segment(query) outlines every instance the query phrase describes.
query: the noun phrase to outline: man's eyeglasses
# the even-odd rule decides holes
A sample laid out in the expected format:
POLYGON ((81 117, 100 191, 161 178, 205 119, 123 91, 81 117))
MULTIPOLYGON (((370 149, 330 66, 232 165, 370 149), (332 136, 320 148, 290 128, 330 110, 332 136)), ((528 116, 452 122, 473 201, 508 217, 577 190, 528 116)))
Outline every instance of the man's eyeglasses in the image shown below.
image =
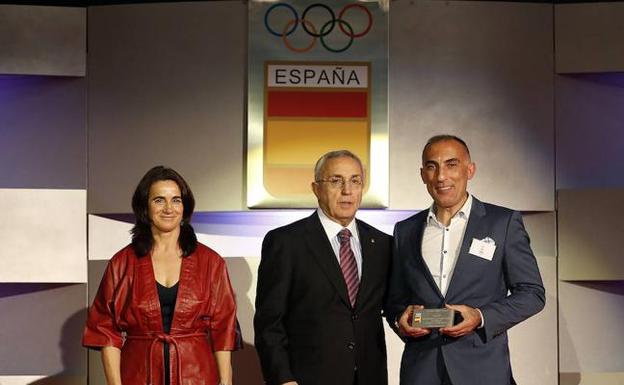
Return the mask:
POLYGON ((338 189, 342 189, 348 184, 355 189, 360 189, 363 185, 363 181, 361 177, 357 176, 351 178, 347 180, 341 177, 331 177, 327 179, 323 180, 318 180, 314 182, 319 183, 328 183, 331 188, 338 189))

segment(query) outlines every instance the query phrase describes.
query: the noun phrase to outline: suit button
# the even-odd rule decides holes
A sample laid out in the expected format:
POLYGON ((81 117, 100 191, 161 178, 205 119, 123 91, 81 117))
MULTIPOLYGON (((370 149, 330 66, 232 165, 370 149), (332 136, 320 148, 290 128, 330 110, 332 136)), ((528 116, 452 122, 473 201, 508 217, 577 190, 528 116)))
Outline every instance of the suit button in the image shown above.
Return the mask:
POLYGON ((354 350, 355 346, 355 342, 349 342, 347 346, 348 349, 350 350, 354 350))
POLYGON ((358 319, 358 315, 356 314, 352 314, 351 319, 355 321, 356 320, 358 319))

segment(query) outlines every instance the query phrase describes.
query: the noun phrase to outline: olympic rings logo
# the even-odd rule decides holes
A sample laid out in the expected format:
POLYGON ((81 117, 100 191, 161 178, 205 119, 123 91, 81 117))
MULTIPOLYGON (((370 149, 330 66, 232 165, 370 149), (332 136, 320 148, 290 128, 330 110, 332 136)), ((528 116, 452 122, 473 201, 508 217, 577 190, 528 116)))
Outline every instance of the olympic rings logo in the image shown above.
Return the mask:
POLYGON ((337 18, 332 8, 324 4, 318 3, 313 4, 306 7, 300 18, 294 7, 285 3, 277 3, 270 6, 267 10, 264 16, 264 23, 266 28, 269 33, 282 39, 286 48, 294 52, 301 53, 307 52, 314 48, 318 39, 323 47, 328 51, 336 53, 343 52, 350 48, 354 40, 368 34, 372 27, 373 23, 373 18, 370 10, 366 7, 357 3, 345 5, 340 11, 337 18), (368 21, 366 26, 363 30, 356 32, 351 25, 343 18, 349 10, 358 10, 364 12, 368 21), (292 18, 280 29, 274 28, 270 25, 269 19, 272 12, 279 8, 284 8, 292 14, 292 18), (311 41, 308 45, 301 47, 295 47, 291 42, 289 37, 296 29, 300 25, 305 33, 311 37, 311 41), (335 28, 337 23, 338 29, 349 39, 344 46, 336 48, 329 45, 326 38, 335 28), (318 29, 313 22, 306 19, 310 11, 315 8, 319 8, 325 11, 329 17, 328 21, 324 22, 318 29))

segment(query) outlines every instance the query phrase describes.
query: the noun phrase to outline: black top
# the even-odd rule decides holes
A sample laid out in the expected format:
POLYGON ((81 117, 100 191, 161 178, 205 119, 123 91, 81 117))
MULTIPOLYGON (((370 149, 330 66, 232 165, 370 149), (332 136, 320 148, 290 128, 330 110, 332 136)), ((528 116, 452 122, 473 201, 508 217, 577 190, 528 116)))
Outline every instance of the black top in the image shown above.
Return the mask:
MULTIPOLYGON (((169 288, 157 282, 157 288, 161 310, 163 329, 165 333, 169 334, 171 329, 175 307, 178 289, 178 283, 169 288)), ((164 353, 165 385, 170 385, 169 349, 169 344, 164 343, 164 353)))

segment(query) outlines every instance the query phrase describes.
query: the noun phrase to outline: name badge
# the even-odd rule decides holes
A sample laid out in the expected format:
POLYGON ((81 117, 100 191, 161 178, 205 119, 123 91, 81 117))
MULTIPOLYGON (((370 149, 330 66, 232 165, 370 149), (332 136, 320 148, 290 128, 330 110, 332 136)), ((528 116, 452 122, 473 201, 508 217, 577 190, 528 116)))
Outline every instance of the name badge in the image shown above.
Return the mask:
POLYGON ((469 251, 469 253, 478 257, 491 261, 494 255, 495 249, 496 249, 496 245, 494 240, 488 237, 487 237, 482 240, 475 239, 473 238, 469 251))

